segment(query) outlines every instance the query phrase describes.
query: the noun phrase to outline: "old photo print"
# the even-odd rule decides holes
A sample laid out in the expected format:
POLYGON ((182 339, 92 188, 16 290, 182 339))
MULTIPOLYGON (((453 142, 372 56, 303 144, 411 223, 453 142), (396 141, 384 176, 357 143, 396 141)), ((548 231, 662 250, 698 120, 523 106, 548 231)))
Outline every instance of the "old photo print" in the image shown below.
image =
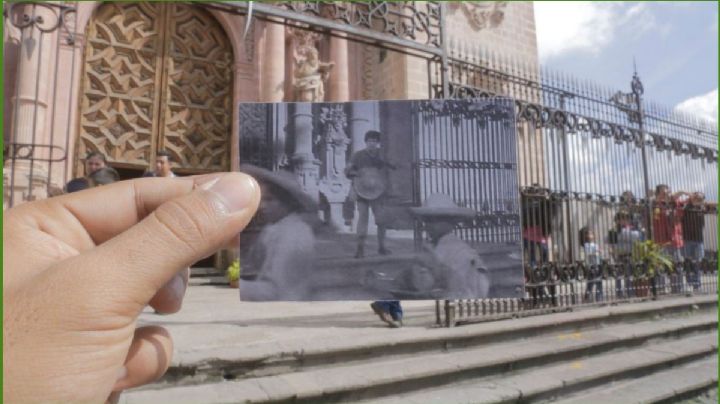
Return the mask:
POLYGON ((524 289, 521 244, 514 103, 506 98, 467 100, 365 101, 338 103, 249 103, 240 105, 240 170, 254 176, 261 186, 262 200, 257 214, 240 238, 240 298, 249 301, 280 301, 411 299, 460 299, 521 297, 524 289))

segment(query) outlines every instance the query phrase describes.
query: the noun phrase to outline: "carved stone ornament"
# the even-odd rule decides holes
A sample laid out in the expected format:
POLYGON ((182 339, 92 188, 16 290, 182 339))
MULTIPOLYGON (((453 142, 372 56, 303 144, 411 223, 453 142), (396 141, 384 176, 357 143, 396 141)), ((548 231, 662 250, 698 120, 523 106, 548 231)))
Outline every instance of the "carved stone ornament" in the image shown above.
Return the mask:
POLYGON ((319 53, 316 47, 316 42, 319 38, 319 34, 311 31, 300 29, 290 29, 291 34, 295 43, 295 48, 293 57, 294 61, 294 76, 295 100, 301 102, 313 102, 324 101, 324 82, 329 77, 329 73, 335 63, 331 62, 327 63, 319 61, 319 53))
POLYGON ((504 18, 507 5, 507 1, 488 1, 466 2, 452 2, 448 3, 448 7, 451 12, 454 12, 458 9, 462 10, 471 28, 477 31, 489 28, 495 28, 501 24, 504 18))
POLYGON ((341 105, 333 105, 332 106, 321 108, 320 121, 323 126, 322 137, 319 139, 324 146, 324 150, 325 154, 324 159, 326 163, 326 177, 335 179, 341 178, 346 166, 346 156, 347 148, 351 141, 346 131, 347 123, 347 117, 341 105))

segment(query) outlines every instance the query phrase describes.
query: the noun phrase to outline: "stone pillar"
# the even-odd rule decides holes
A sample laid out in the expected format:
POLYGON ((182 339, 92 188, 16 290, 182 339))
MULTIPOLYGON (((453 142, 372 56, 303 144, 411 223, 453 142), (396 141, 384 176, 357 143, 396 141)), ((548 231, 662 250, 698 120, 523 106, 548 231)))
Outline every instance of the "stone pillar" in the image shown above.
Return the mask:
POLYGON ((279 102, 284 101, 285 71, 285 26, 281 24, 271 22, 267 22, 265 26, 264 61, 261 78, 261 100, 265 102, 279 102))
MULTIPOLYGON (((30 144, 42 142, 45 137, 42 132, 46 129, 46 116, 48 107, 49 87, 53 78, 51 74, 53 47, 58 31, 49 29, 57 23, 57 16, 49 6, 29 5, 15 7, 10 18, 29 21, 29 25, 22 30, 17 76, 17 94, 11 99, 15 109, 12 116, 12 129, 10 141, 16 144, 30 144), (40 28, 50 30, 44 33, 40 28)), ((27 160, 13 160, 9 158, 5 163, 3 170, 3 179, 5 187, 12 185, 12 195, 14 205, 30 200, 46 198, 48 178, 46 163, 27 160)), ((23 154, 37 158, 42 156, 43 150, 35 150, 23 154)))
POLYGON ((290 105, 292 112, 290 117, 291 123, 288 133, 294 135, 294 151, 291 160, 294 170, 300 181, 302 188, 315 199, 319 200, 319 194, 318 181, 320 169, 320 161, 315 158, 312 151, 313 139, 313 117, 310 103, 297 103, 290 105))
POLYGON ((328 101, 336 101, 340 102, 349 101, 349 84, 348 47, 348 43, 345 38, 333 36, 330 40, 330 61, 334 63, 334 68, 329 77, 329 94, 328 101))

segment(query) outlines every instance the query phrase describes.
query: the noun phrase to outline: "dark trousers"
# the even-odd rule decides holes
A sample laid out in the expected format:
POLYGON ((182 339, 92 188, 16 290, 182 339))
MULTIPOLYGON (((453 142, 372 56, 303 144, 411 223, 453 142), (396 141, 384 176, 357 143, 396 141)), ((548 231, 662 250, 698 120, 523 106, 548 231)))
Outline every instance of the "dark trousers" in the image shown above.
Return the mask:
MULTIPOLYGON (((530 267, 533 268, 539 265, 549 262, 549 250, 547 244, 524 239, 523 244, 526 251, 528 251, 530 267)), ((529 286, 528 289, 530 293, 533 307, 535 306, 546 297, 545 285, 529 286)), ((547 289, 551 297, 552 304, 557 306, 557 293, 554 281, 548 273, 548 278, 546 281, 548 282, 547 289)))

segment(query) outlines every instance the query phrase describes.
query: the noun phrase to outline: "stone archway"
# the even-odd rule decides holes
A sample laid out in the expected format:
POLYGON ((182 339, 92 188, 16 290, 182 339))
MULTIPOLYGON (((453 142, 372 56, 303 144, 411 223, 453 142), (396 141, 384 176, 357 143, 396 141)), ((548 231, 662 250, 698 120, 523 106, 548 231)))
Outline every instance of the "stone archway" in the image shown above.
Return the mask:
POLYGON ((105 154, 112 165, 119 168, 141 170, 149 166, 157 150, 164 149, 172 154, 176 173, 198 173, 230 169, 230 133, 232 125, 233 83, 233 50, 229 39, 216 19, 203 9, 187 4, 159 3, 103 3, 97 10, 87 29, 76 155, 81 158, 89 151, 99 151, 105 154))

